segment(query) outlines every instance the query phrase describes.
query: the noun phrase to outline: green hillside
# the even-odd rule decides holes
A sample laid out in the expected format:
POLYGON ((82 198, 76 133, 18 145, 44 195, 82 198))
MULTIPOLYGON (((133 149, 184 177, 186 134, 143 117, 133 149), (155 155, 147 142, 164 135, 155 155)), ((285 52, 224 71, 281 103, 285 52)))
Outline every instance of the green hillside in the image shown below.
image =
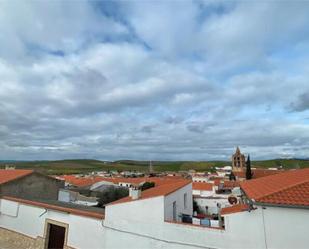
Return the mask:
MULTIPOLYGON (((147 172, 149 163, 148 161, 121 160, 113 162, 105 162, 97 160, 79 159, 74 160, 43 161, 10 162, 8 163, 4 162, 0 162, 0 168, 4 168, 6 164, 14 166, 19 169, 32 169, 49 174, 65 174, 84 173, 93 171, 108 170, 133 170, 147 172)), ((199 171, 208 171, 212 170, 216 167, 219 167, 227 165, 231 165, 231 162, 225 161, 153 161, 152 164, 154 170, 158 172, 169 171, 176 171, 189 170, 191 169, 199 171)), ((252 167, 262 168, 277 167, 281 166, 286 169, 309 167, 309 160, 291 159, 272 159, 274 160, 254 161, 252 163, 252 167)))

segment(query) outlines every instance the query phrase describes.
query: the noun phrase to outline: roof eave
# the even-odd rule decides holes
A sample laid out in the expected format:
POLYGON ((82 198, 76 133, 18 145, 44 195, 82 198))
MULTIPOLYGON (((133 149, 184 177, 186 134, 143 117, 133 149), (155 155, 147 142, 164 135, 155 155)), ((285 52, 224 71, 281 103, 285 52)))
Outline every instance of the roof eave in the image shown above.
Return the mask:
POLYGON ((263 202, 252 201, 252 199, 250 199, 254 205, 262 206, 275 207, 290 208, 305 209, 309 209, 309 206, 300 205, 284 204, 267 203, 263 202))

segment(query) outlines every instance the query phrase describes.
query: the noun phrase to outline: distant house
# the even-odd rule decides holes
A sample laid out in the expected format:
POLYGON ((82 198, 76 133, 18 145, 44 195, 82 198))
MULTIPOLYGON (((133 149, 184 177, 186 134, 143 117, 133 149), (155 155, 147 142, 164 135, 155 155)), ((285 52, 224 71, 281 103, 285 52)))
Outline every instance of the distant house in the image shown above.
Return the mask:
POLYGON ((193 195, 197 196, 208 197, 206 196, 211 196, 215 193, 214 186, 212 183, 202 182, 194 182, 192 183, 193 195))
POLYGON ((58 194, 59 189, 64 187, 64 182, 60 180, 53 178, 31 170, 14 170, 9 169, 7 170, 0 170, 0 196, 10 196, 26 198, 37 199, 46 199, 57 200, 58 194))

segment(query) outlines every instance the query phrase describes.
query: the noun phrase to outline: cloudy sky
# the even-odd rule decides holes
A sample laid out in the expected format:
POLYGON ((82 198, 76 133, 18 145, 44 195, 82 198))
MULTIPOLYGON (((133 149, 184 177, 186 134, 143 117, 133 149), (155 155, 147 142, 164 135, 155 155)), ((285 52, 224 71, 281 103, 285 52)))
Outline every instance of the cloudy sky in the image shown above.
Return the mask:
POLYGON ((128 159, 195 160, 228 159, 237 145, 254 159, 290 157, 309 158, 309 1, 219 1, 122 1, 118 2, 72 1, 0 1, 0 159, 61 159, 65 158, 128 159))

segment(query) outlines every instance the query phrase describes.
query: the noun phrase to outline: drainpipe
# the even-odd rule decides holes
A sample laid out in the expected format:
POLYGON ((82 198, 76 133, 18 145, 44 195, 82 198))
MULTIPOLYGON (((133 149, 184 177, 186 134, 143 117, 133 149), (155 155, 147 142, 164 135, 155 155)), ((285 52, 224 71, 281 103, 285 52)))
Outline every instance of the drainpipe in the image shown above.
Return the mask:
POLYGON ((223 227, 223 223, 221 213, 221 204, 219 203, 217 203, 218 211, 218 215, 219 227, 223 227))

